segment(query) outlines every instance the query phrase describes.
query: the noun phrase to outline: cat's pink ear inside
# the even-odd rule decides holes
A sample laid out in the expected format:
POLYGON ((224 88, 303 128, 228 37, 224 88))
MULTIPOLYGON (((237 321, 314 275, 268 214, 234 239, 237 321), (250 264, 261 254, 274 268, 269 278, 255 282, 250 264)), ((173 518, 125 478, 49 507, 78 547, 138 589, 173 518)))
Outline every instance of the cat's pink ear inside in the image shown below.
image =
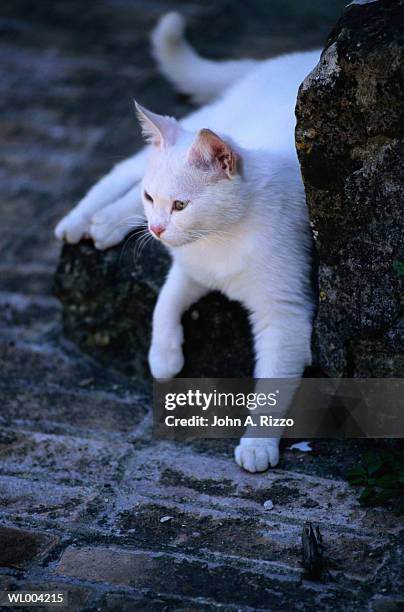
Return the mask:
POLYGON ((154 113, 143 107, 135 101, 135 105, 143 136, 147 141, 155 146, 160 147, 170 146, 175 143, 177 136, 179 127, 177 121, 172 117, 164 116, 154 113))
POLYGON ((221 174, 227 178, 231 179, 238 174, 238 162, 237 157, 230 145, 209 129, 202 129, 199 132, 196 140, 189 151, 189 159, 190 163, 202 168, 210 169, 221 174))

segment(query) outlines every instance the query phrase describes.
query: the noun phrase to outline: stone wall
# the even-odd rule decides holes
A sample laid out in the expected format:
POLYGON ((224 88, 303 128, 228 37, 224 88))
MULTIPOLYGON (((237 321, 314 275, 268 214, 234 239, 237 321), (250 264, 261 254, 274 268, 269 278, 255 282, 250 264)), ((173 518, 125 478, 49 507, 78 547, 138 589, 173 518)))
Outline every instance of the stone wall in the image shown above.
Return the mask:
POLYGON ((404 348, 403 289, 404 269, 403 98, 403 27, 404 3, 399 0, 385 0, 370 3, 350 5, 330 35, 319 64, 305 80, 300 88, 296 110, 297 120, 296 139, 319 262, 319 308, 314 327, 313 342, 317 362, 328 375, 368 377, 404 376, 404 348))

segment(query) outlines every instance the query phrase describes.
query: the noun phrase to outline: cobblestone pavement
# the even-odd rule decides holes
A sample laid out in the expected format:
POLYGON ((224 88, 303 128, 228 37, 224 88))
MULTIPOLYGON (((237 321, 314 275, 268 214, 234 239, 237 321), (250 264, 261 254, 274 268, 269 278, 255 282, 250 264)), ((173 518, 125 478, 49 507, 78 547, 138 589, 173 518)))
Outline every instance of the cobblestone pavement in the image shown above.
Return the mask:
POLYGON ((303 2, 146 2, 124 0, 35 2, 3 0, 1 10, 1 127, 4 137, 1 145, 0 376, 0 589, 61 589, 69 592, 69 610, 315 610, 397 610, 404 604, 400 590, 402 527, 400 518, 390 512, 360 509, 355 494, 342 478, 346 467, 357 461, 364 444, 315 442, 312 455, 284 451, 279 468, 261 476, 244 473, 233 463, 231 442, 212 441, 181 445, 152 439, 149 392, 140 382, 99 366, 62 338, 60 306, 51 294, 52 278, 60 248, 51 235, 55 222, 97 177, 140 144, 130 97, 134 96, 157 111, 184 114, 189 108, 156 73, 147 48, 147 32, 161 12, 180 5, 191 20, 191 37, 200 50, 213 56, 250 54, 256 56, 320 44, 343 3, 303 2), (321 525, 328 562, 327 574, 320 583, 307 580, 300 565, 300 536, 303 522, 308 519, 321 525), (270 498, 275 506, 266 512, 262 503, 270 498))

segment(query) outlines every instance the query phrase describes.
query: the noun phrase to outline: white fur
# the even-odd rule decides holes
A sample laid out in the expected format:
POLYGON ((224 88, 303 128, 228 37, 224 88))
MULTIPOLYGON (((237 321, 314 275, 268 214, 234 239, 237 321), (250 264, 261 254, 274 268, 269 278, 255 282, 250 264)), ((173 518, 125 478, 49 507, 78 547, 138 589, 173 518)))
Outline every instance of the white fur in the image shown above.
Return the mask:
MULTIPOLYGON (((159 296, 153 318, 153 333, 148 361, 155 378, 168 378, 176 375, 183 367, 181 316, 186 309, 208 291, 215 289, 244 304, 249 312, 254 337, 256 358, 255 374, 256 378, 299 378, 310 359, 312 307, 309 282, 311 238, 302 182, 294 144, 294 110, 298 86, 315 65, 319 52, 297 53, 250 64, 245 77, 247 63, 240 61, 230 77, 226 63, 211 63, 198 57, 182 39, 182 19, 171 14, 162 20, 153 34, 154 52, 164 73, 181 89, 202 99, 201 89, 206 88, 206 99, 216 91, 220 98, 177 123, 171 118, 157 116, 138 106, 138 113, 145 133, 153 144, 119 165, 93 188, 78 205, 56 228, 56 236, 74 243, 87 234, 92 236, 98 248, 105 248, 120 241, 142 215, 142 203, 149 226, 166 227, 161 238, 173 256, 173 265, 159 296), (238 159, 237 170, 231 171, 231 161, 217 162, 216 143, 222 143, 231 160, 238 159), (173 200, 190 201, 184 210, 172 211, 173 200), (202 128, 210 128, 216 135, 198 133, 202 128), (145 191, 153 197, 153 205, 145 198, 145 191), (214 69, 210 76, 208 67, 212 64, 214 69)), ((245 436, 235 451, 236 462, 249 471, 262 471, 277 464, 279 439, 257 439, 245 436)))
POLYGON ((194 102, 199 103, 205 103, 217 96, 217 92, 222 92, 235 82, 248 73, 260 62, 256 60, 230 60, 217 62, 200 57, 187 42, 184 37, 185 23, 183 17, 176 13, 167 13, 159 22, 151 36, 152 50, 161 72, 169 80, 173 83, 179 92, 191 95, 194 102))

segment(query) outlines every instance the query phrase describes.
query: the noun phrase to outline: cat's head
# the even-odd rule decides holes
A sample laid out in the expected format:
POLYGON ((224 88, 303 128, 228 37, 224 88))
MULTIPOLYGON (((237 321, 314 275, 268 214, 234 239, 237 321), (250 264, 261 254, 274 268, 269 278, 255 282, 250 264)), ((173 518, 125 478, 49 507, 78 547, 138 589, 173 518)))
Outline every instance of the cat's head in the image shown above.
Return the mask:
POLYGON ((224 232, 229 225, 239 220, 244 214, 240 188, 242 179, 240 173, 241 159, 230 142, 221 138, 209 129, 203 129, 194 134, 185 130, 172 118, 155 114, 137 104, 136 108, 144 136, 151 145, 151 151, 145 174, 141 185, 144 208, 150 232, 168 246, 174 247, 183 245, 216 233, 224 232))

